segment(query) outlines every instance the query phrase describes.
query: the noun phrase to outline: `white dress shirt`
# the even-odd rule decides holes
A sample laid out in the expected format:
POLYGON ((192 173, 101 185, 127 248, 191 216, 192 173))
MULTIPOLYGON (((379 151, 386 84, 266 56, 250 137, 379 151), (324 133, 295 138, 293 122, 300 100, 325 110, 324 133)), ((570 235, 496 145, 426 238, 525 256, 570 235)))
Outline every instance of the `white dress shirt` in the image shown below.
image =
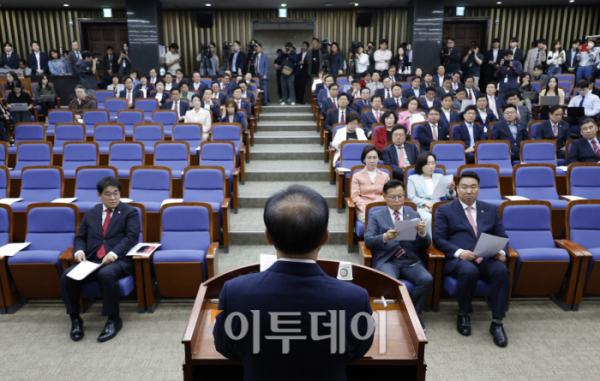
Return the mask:
POLYGON ((199 123, 202 125, 203 135, 203 141, 208 141, 209 133, 211 129, 211 117, 209 112, 201 107, 197 112, 194 107, 193 109, 187 111, 184 118, 184 123, 199 123))
MULTIPOLYGON (((391 216, 392 221, 395 223, 395 211, 392 209, 388 207, 388 210, 391 216)), ((402 221, 403 221, 403 207, 402 207, 398 210, 399 220, 402 221)), ((418 231, 418 235, 422 237, 425 237, 427 233, 423 234, 422 234, 419 232, 418 231)), ((385 238, 381 238, 385 241, 383 242, 386 243, 385 238)))
POLYGON ((475 147, 474 134, 473 127, 474 129, 473 124, 468 124, 470 123, 465 122, 465 124, 467 127, 470 137, 470 146, 468 147, 475 147))
MULTIPOLYGON (((408 158, 404 143, 399 147, 402 147, 402 151, 404 156, 404 163, 405 167, 411 164, 408 158)), ((397 153, 396 157, 398 157, 399 152, 399 148, 396 144, 395 146, 397 151, 397 153)))
POLYGON ((344 122, 348 121, 347 120, 347 108, 343 110, 341 109, 339 109, 338 123, 342 123, 342 116, 344 116, 344 122))
POLYGON ((445 115, 448 122, 450 121, 451 115, 451 110, 446 110, 443 108, 442 107, 442 111, 445 115))
MULTIPOLYGON (((102 225, 103 227, 107 214, 107 209, 105 205, 103 203, 102 205, 102 210, 103 208, 102 215, 102 225)), ((108 255, 112 255, 114 257, 115 261, 118 260, 118 255, 113 252, 112 251, 108 253, 108 255)), ((84 251, 80 250, 73 255, 76 256, 80 253, 84 254, 85 257, 85 255, 84 251)))
POLYGON ((181 108, 180 101, 173 101, 172 103, 171 110, 175 110, 176 109, 175 107, 177 104, 177 110, 179 111, 181 108))
POLYGON ((588 116, 593 117, 600 115, 600 98, 588 91, 588 92, 584 98, 580 95, 573 97, 569 103, 568 107, 580 107, 582 99, 583 101, 582 108, 583 106, 587 117, 588 116))
POLYGON ((413 90, 415 97, 419 98, 420 94, 420 89, 417 89, 413 88, 413 90))
POLYGON ((36 58, 37 64, 37 70, 41 70, 40 57, 40 52, 36 52, 38 53, 34 53, 36 58))
POLYGON ((307 259, 293 258, 295 259, 289 258, 278 258, 278 261, 294 262, 299 263, 307 263, 316 264, 316 261, 315 261, 311 259, 307 259))

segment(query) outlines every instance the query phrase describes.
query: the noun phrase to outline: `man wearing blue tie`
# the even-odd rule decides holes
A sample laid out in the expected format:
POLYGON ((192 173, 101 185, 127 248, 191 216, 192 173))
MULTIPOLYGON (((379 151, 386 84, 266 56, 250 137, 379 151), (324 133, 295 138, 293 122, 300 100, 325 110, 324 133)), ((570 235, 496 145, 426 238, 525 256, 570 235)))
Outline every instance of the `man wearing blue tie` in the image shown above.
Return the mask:
POLYGON ((459 140, 465 142, 465 148, 466 164, 473 164, 475 161, 475 155, 474 155, 476 143, 481 140, 485 140, 486 138, 483 127, 474 123, 477 116, 477 106, 471 105, 466 107, 465 111, 463 115, 464 123, 453 127, 452 135, 449 140, 459 140))
POLYGON ((443 252, 446 258, 443 269, 444 275, 453 278, 456 282, 456 291, 459 307, 457 319, 457 331, 462 335, 467 336, 471 334, 471 327, 469 314, 473 312, 472 299, 475 294, 477 283, 480 279, 490 285, 492 314, 493 319, 489 330, 496 345, 504 348, 507 344, 507 337, 503 327, 503 319, 506 313, 507 305, 510 294, 510 272, 505 264, 508 245, 494 256, 486 259, 480 258, 473 252, 482 233, 508 238, 505 232, 495 205, 477 200, 480 190, 480 180, 478 175, 471 171, 463 171, 458 179, 457 186, 458 199, 442 205, 437 209, 433 234, 433 241, 436 248, 443 252))
POLYGON ((567 116, 566 122, 571 125, 581 125, 582 121, 588 118, 593 118, 600 115, 600 98, 589 91, 589 82, 584 79, 579 81, 577 85, 578 95, 572 98, 567 107, 584 107, 584 116, 578 117, 567 116))
POLYGON ((261 43, 257 43, 255 50, 256 54, 255 65, 256 73, 260 81, 260 86, 263 93, 264 101, 264 105, 268 104, 269 101, 267 89, 268 87, 268 74, 269 68, 268 59, 267 55, 262 53, 262 47, 261 43))

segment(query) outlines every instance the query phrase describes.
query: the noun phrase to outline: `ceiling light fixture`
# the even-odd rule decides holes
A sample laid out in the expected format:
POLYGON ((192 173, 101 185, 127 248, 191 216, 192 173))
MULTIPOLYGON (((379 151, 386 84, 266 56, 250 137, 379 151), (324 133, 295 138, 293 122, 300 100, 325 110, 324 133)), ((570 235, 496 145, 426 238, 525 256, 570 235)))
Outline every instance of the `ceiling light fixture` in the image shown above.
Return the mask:
POLYGON ((326 7, 330 7, 334 5, 331 3, 326 3, 325 5, 326 7))
POLYGON ((355 6, 359 6, 359 3, 354 3, 355 6))
POLYGON ((285 7, 288 5, 284 3, 280 5, 282 6, 280 7, 285 7))
POLYGON ((208 7, 209 7, 213 4, 208 3, 206 4, 204 5, 208 7))
POLYGON ((497 2, 498 6, 499 5, 503 3, 500 1, 497 2))
POLYGON ((69 4, 64 4, 63 3, 64 7, 69 7, 69 4))

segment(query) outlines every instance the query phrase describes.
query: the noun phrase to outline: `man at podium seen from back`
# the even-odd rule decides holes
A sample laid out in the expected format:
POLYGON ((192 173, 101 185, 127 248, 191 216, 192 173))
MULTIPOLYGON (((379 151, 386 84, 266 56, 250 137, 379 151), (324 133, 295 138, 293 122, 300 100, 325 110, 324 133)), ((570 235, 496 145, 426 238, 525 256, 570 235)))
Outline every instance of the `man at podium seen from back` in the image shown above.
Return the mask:
POLYGON ((263 272, 241 276, 226 282, 223 286, 219 299, 219 308, 222 312, 215 319, 213 332, 216 350, 228 358, 244 362, 244 380, 328 381, 346 380, 346 364, 361 358, 372 347, 374 326, 368 292, 359 286, 336 279, 326 274, 316 262, 320 250, 329 238, 328 224, 329 210, 325 199, 312 189, 303 186, 293 185, 271 197, 267 202, 264 212, 267 241, 276 248, 278 260, 263 272))

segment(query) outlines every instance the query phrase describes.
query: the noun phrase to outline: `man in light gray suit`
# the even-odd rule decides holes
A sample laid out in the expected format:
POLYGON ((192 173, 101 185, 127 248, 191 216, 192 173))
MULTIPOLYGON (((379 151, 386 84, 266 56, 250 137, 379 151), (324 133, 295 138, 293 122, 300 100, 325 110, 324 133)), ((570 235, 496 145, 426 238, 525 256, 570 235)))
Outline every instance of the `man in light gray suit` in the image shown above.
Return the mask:
POLYGON ((394 230, 396 220, 407 220, 420 219, 419 213, 409 208, 404 209, 405 194, 405 187, 401 181, 393 179, 386 183, 382 189, 387 206, 372 213, 368 218, 368 224, 365 236, 365 245, 371 250, 372 256, 371 267, 395 278, 407 281, 415 285, 411 296, 416 312, 420 314, 433 287, 433 277, 426 269, 421 258, 421 254, 426 255, 425 250, 431 245, 431 237, 427 234, 425 222, 421 221, 417 227, 418 234, 414 241, 392 241, 398 236, 399 232, 394 230))
MULTIPOLYGON (((507 105, 513 105, 517 110, 517 116, 518 114, 517 120, 523 123, 527 128, 530 122, 534 120, 531 112, 528 107, 523 105, 519 105, 520 97, 516 92, 507 94, 507 105)), ((500 121, 505 121, 503 113, 499 113, 500 121)))
POLYGON ((71 73, 79 75, 79 70, 77 67, 77 63, 81 60, 83 59, 82 54, 78 41, 73 41, 72 44, 72 50, 69 52, 68 57, 68 64, 71 70, 71 73))

